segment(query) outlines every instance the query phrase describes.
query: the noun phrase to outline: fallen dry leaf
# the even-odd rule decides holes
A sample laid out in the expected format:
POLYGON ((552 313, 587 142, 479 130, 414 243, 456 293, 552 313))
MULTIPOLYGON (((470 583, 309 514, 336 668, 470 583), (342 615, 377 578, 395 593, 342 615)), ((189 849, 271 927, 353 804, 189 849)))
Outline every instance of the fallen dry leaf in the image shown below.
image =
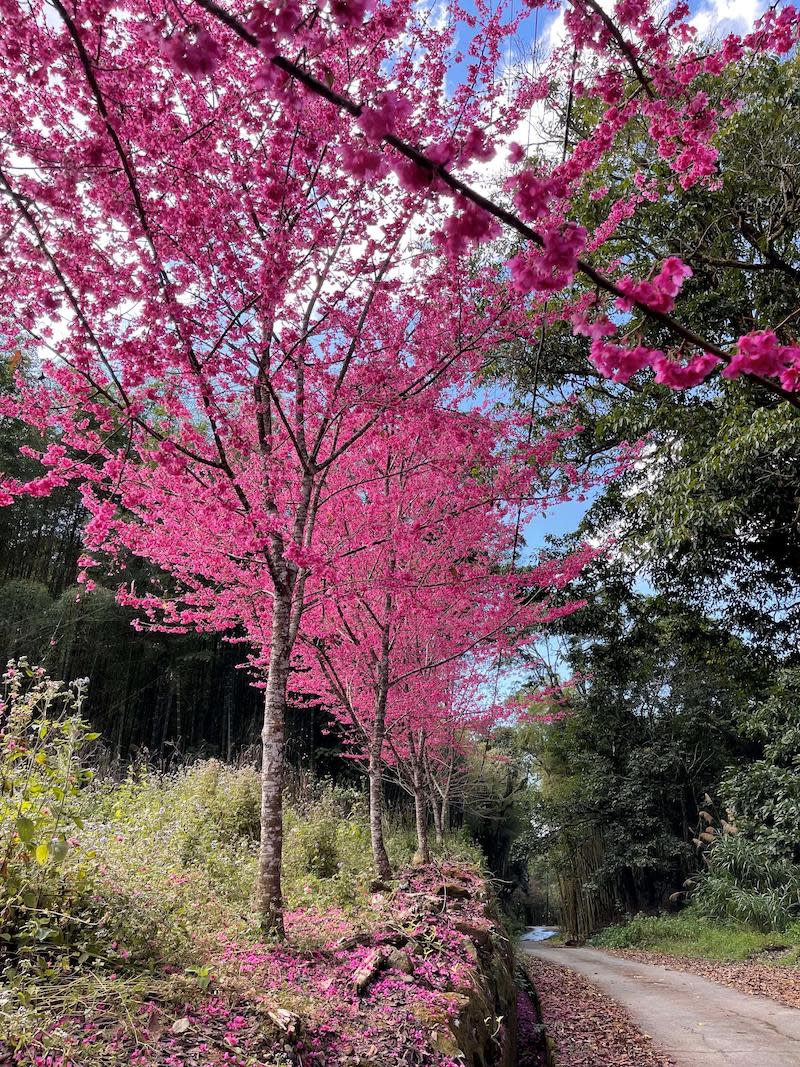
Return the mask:
POLYGON ((635 1026, 625 1010, 584 977, 570 970, 534 957, 528 957, 524 963, 540 1000, 543 1019, 549 1037, 555 1041, 557 1067, 675 1067, 674 1061, 653 1047, 651 1038, 635 1026))

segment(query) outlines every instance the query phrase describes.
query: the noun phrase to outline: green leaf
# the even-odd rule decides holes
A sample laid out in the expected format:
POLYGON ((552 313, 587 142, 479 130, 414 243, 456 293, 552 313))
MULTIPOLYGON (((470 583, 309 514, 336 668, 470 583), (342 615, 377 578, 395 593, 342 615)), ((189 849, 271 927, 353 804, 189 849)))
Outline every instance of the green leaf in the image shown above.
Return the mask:
POLYGON ((35 829, 35 825, 33 821, 25 816, 19 816, 16 821, 16 830, 21 840, 26 844, 32 844, 35 829))

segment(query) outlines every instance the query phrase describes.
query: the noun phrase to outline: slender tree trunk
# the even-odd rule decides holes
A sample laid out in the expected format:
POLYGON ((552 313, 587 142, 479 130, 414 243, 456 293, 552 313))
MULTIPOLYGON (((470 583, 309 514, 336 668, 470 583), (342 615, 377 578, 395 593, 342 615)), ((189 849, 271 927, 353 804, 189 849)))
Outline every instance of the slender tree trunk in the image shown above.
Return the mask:
POLYGON ((440 811, 440 822, 443 835, 447 833, 450 827, 450 810, 449 787, 449 780, 446 786, 442 793, 440 811))
POLYGON ((438 848, 442 847, 444 843, 444 838, 441 811, 436 797, 431 790, 430 802, 433 818, 435 833, 435 841, 438 848))
POLYGON ((282 858, 282 798, 284 771, 284 729, 290 646, 289 630, 291 598, 285 593, 276 593, 274 600, 269 668, 265 699, 262 735, 261 824, 257 894, 261 925, 265 932, 281 939, 284 935, 282 909, 281 876, 282 858))
POLYGON ((384 600, 384 621, 381 644, 381 650, 376 679, 373 735, 369 750, 369 812, 370 830, 373 859, 377 875, 383 879, 389 879, 393 876, 385 844, 383 829, 382 757, 385 738, 385 725, 389 686, 390 622, 392 611, 392 595, 387 593, 384 600))
POLYGON ((420 729, 418 745, 415 741, 413 733, 408 734, 409 754, 412 771, 412 785, 415 803, 415 816, 417 839, 417 851, 413 860, 415 866, 430 864, 430 853, 428 833, 427 810, 424 771, 425 747, 425 739, 424 732, 420 729))
POLYGON ((370 749, 369 762, 369 812, 370 834, 374 865, 379 878, 389 880, 393 874, 385 845, 383 830, 382 762, 381 755, 382 737, 380 745, 374 742, 370 749))
POLYGON ((436 779, 429 760, 426 753, 423 763, 424 774, 423 779, 426 789, 427 801, 430 807, 433 818, 436 845, 440 849, 444 843, 443 828, 441 818, 441 809, 439 805, 437 793, 440 792, 436 779))
POLYGON ((419 769, 415 767, 413 783, 415 806, 415 813, 417 840, 417 851, 414 857, 414 865, 424 865, 430 863, 430 853, 428 833, 427 810, 424 787, 419 769))

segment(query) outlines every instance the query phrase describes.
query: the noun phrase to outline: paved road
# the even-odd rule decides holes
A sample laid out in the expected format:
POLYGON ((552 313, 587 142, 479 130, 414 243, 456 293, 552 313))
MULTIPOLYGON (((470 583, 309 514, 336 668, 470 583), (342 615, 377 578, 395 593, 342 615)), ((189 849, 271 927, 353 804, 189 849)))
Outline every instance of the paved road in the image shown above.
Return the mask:
POLYGON ((763 997, 749 996, 695 975, 615 957, 596 949, 567 947, 542 943, 521 942, 519 947, 522 952, 571 969, 585 976, 626 1009, 637 1026, 652 1037, 655 1043, 672 1057, 678 1067, 800 1067, 800 1010, 789 1008, 763 997))

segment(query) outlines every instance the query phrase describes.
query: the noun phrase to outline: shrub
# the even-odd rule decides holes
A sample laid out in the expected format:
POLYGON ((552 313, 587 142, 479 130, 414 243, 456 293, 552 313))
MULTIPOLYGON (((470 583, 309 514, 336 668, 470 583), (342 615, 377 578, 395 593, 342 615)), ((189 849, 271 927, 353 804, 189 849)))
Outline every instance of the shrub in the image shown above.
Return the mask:
POLYGON ((287 807, 285 821, 284 890, 290 905, 312 904, 320 908, 335 905, 352 907, 365 899, 366 886, 373 873, 369 834, 361 794, 352 790, 344 790, 327 784, 299 810, 295 807, 287 807))
POLYGON ((1 682, 0 716, 0 936, 15 961, 56 949, 71 948, 80 956, 92 949, 92 925, 76 916, 90 889, 85 878, 71 874, 66 861, 76 842, 74 835, 82 826, 79 800, 93 775, 80 761, 96 736, 80 715, 86 692, 85 679, 67 685, 49 678, 42 668, 31 668, 25 659, 10 662, 1 682))
POLYGON ((658 941, 673 938, 679 939, 685 937, 688 931, 685 915, 675 916, 652 916, 641 914, 635 916, 625 923, 616 924, 608 927, 592 938, 592 943, 604 947, 616 949, 651 946, 658 941))
POLYGON ((701 877, 692 899, 694 909, 702 916, 715 920, 731 920, 749 925, 761 931, 784 930, 800 915, 800 867, 787 859, 775 856, 771 848, 738 834, 719 836, 708 855, 708 870, 701 877))
POLYGON ((185 965, 195 964, 199 953, 212 950, 220 930, 240 931, 250 926, 257 846, 252 825, 257 818, 258 777, 250 768, 234 769, 212 760, 163 775, 139 768, 121 783, 102 782, 86 798, 86 813, 81 854, 94 886, 94 909, 103 913, 108 933, 135 958, 160 957, 185 965))
MULTIPOLYGON (((767 948, 774 948, 776 943, 775 935, 762 932, 746 925, 732 922, 728 919, 721 923, 714 923, 691 906, 679 914, 654 916, 648 915, 637 915, 625 923, 610 926, 592 938, 592 944, 611 949, 639 949, 681 956, 693 956, 717 959, 745 959, 767 948)), ((800 943, 800 925, 780 933, 780 944, 795 945, 800 943)), ((791 963, 792 956, 786 959, 791 963)))

